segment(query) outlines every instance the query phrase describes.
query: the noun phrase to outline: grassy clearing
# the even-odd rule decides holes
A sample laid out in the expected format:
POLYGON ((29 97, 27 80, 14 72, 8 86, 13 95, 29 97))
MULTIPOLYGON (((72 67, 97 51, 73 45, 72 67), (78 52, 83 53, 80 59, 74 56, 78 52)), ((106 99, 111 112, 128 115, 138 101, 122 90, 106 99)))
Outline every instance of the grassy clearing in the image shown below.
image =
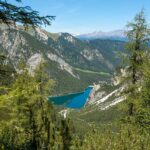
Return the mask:
POLYGON ((86 73, 97 74, 107 76, 111 76, 111 74, 106 72, 97 72, 89 70, 85 70, 80 68, 74 68, 75 70, 86 73))

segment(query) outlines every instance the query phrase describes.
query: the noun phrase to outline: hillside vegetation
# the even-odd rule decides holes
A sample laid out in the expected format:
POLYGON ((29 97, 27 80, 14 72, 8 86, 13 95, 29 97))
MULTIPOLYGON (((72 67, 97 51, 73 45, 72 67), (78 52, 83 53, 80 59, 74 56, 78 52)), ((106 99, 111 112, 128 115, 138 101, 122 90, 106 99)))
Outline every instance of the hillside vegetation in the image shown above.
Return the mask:
POLYGON ((99 40, 83 41, 74 37, 67 33, 53 34, 39 28, 42 24, 50 25, 53 16, 41 17, 38 12, 28 7, 21 7, 9 4, 7 1, 0 1, 0 7, 2 11, 1 22, 5 24, 1 26, 0 33, 0 149, 5 150, 40 150, 44 149, 49 150, 148 150, 150 146, 150 64, 149 53, 150 29, 146 21, 145 16, 143 11, 136 15, 133 21, 127 25, 128 29, 127 34, 128 42, 112 40, 99 40), (77 110, 71 110, 67 108, 54 106, 48 102, 48 96, 57 95, 61 95, 65 93, 83 91, 84 88, 92 84, 97 88, 88 100, 84 108, 77 110), (120 55, 126 56, 126 63, 120 66, 121 60, 120 55), (64 118, 61 112, 67 109, 67 118, 64 118), (115 72, 116 67, 121 67, 124 73, 118 69, 121 72, 115 72), (21 24, 20 26, 12 26, 13 22, 21 24), (118 82, 114 83, 114 78, 118 78, 118 82), (9 29, 7 25, 12 25, 9 29))

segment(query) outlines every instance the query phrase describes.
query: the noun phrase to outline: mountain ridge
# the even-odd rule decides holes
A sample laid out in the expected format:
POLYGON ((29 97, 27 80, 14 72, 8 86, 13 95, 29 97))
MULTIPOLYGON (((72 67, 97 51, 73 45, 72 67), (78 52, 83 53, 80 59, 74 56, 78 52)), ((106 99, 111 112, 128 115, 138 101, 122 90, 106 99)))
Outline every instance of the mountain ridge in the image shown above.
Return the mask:
POLYGON ((98 40, 84 41, 80 40, 68 33, 60 33, 58 34, 54 33, 50 33, 44 30, 40 29, 35 29, 37 30, 30 29, 26 31, 22 30, 20 26, 16 29, 14 28, 9 30, 2 28, 1 30, 0 37, 1 43, 0 41, 1 52, 4 52, 8 59, 8 61, 16 70, 22 58, 29 68, 32 73, 41 61, 48 63, 47 70, 51 78, 57 81, 57 87, 56 89, 57 93, 61 94, 69 92, 73 92, 82 90, 88 86, 95 83, 97 84, 102 81, 107 81, 111 82, 112 74, 113 76, 113 71, 120 61, 120 59, 117 55, 117 53, 124 53, 124 42, 119 41, 107 40, 98 40), (70 88, 70 84, 75 86, 70 88))
POLYGON ((92 33, 79 34, 74 37, 76 37, 82 40, 87 40, 102 39, 108 39, 115 40, 126 41, 127 39, 125 33, 125 31, 121 29, 118 30, 110 31, 107 32, 99 31, 90 32, 92 33))
POLYGON ((118 55, 120 53, 125 53, 124 47, 126 43, 121 41, 100 39, 87 41, 83 41, 75 37, 68 33, 50 33, 44 30, 38 29, 34 30, 30 29, 27 31, 22 30, 20 27, 16 29, 0 29, 0 52, 6 55, 8 63, 18 71, 18 67, 19 63, 23 60, 28 67, 31 74, 42 60, 46 65, 46 71, 49 75, 50 78, 56 81, 56 85, 54 88, 54 95, 62 95, 68 93, 77 92, 82 91, 90 85, 95 85, 99 87, 94 94, 94 98, 80 111, 71 111, 70 116, 74 116, 77 120, 76 113, 78 113, 78 117, 82 119, 83 115, 87 120, 87 116, 91 115, 91 114, 95 116, 95 119, 98 119, 102 111, 105 111, 121 101, 115 93, 120 86, 113 84, 112 80, 114 71, 117 66, 119 67, 121 61, 118 55), (106 100, 101 102, 104 98, 106 100))

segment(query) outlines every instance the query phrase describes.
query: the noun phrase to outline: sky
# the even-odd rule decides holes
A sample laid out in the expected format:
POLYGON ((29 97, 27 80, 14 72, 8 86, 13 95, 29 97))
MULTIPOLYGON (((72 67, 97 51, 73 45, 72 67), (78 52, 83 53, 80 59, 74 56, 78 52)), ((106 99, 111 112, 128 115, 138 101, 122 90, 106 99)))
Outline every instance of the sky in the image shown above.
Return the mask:
MULTIPOLYGON (((135 15, 143 8, 145 9, 145 12, 147 20, 150 24, 150 0, 22 0, 23 4, 23 5, 27 5, 40 12, 40 15, 51 15, 56 16, 55 20, 53 22, 52 20, 52 25, 45 28, 50 32, 68 32, 74 34, 79 34, 88 33, 96 31, 102 31, 106 32, 120 29, 124 29, 126 25, 129 21, 132 21, 135 15)), ((7 0, 10 2, 15 3, 14 0, 7 0)))

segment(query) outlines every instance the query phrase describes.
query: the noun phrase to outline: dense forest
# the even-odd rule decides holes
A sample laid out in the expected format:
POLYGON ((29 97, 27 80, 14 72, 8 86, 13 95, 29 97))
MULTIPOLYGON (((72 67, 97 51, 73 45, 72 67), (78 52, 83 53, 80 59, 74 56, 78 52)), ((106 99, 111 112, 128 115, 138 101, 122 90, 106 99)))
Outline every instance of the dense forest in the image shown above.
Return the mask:
MULTIPOLYGON (((133 21, 127 24, 127 33, 128 41, 126 45, 127 55, 123 58, 127 65, 126 70, 126 76, 121 78, 122 84, 124 85, 124 89, 121 94, 125 97, 125 101, 119 108, 124 114, 121 118, 119 118, 110 124, 103 125, 103 127, 93 123, 86 131, 81 134, 81 131, 76 129, 82 124, 75 123, 70 116, 65 119, 58 114, 58 109, 47 101, 47 97, 54 93, 53 89, 57 83, 51 78, 46 70, 46 64, 42 62, 40 63, 34 72, 34 76, 29 71, 25 63, 21 62, 19 65, 19 73, 6 63, 7 57, 1 53, 0 58, 0 149, 5 150, 39 150, 43 149, 50 150, 115 150, 146 150, 150 148, 150 58, 149 48, 150 34, 150 29, 146 20, 143 9, 139 14, 136 15, 133 21)), ((9 25, 17 23, 22 25, 26 28, 31 27, 35 28, 43 24, 50 25, 54 17, 52 16, 40 17, 39 13, 27 7, 23 8, 20 8, 4 1, 0 1, 0 22, 9 25)))

